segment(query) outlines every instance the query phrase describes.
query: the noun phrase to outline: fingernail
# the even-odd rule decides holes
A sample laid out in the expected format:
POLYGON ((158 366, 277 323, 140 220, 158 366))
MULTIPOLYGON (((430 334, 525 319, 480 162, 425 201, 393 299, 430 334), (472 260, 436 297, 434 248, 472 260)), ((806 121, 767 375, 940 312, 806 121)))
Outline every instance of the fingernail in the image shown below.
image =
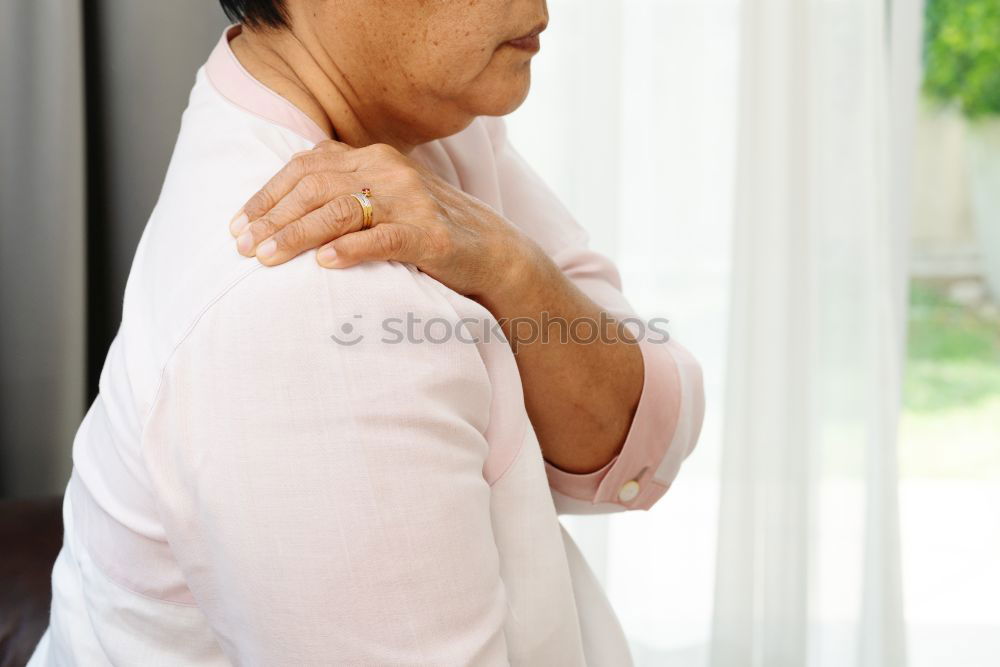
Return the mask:
POLYGON ((238 215, 234 217, 230 224, 230 230, 233 236, 238 236, 245 228, 249 223, 249 219, 247 215, 241 211, 238 215))
POLYGON ((276 240, 272 239, 268 239, 257 248, 256 255, 258 259, 266 259, 274 255, 277 248, 276 240))
POLYGON ((317 261, 322 265, 330 266, 337 260, 337 251, 331 246, 326 246, 321 248, 320 248, 317 254, 317 261))
POLYGON ((250 231, 246 231, 239 235, 237 242, 237 246, 238 250, 241 254, 248 255, 253 248, 254 242, 253 236, 250 231))

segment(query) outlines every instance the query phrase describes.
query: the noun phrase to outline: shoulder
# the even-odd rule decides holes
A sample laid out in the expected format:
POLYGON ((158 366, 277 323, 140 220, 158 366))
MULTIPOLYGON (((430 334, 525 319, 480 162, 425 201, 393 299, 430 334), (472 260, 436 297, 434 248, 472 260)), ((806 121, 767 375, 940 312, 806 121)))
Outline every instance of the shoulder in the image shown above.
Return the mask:
POLYGON ((156 400, 179 394, 200 395, 209 403, 229 401, 234 393, 247 403, 271 404, 282 401, 304 409, 321 390, 350 404, 367 396, 377 403, 409 397, 455 411, 466 421, 484 430, 487 425, 492 385, 482 356, 465 332, 462 311, 464 299, 410 266, 392 262, 374 262, 339 271, 320 268, 311 252, 278 267, 262 267, 247 273, 208 306, 168 358, 156 400))
MULTIPOLYGON (((415 466, 408 463, 413 457, 446 456, 428 451, 443 448, 468 471, 481 471, 490 453, 485 434, 489 428, 493 390, 490 376, 474 345, 401 336, 406 320, 455 322, 456 312, 428 278, 400 264, 374 263, 340 271, 324 270, 308 254, 279 267, 255 269, 212 304, 167 359, 143 422, 141 448, 158 493, 165 504, 180 503, 166 511, 176 517, 198 516, 197 498, 212 494, 223 504, 228 502, 215 485, 220 480, 258 489, 279 479, 301 485, 304 478, 331 485, 373 465, 377 473, 404 482, 415 466), (191 493, 174 492, 204 482, 213 488, 191 493)), ((281 494, 299 494, 303 488, 282 486, 281 494)))
POLYGON ((472 303, 410 265, 387 261, 370 262, 346 269, 325 269, 315 261, 315 251, 309 251, 287 263, 274 267, 255 266, 208 306, 204 317, 199 318, 198 328, 208 324, 251 331, 261 336, 272 337, 291 331, 321 331, 329 336, 345 318, 356 321, 352 323, 355 332, 372 336, 384 331, 383 321, 393 318, 459 320, 463 302, 472 303))
POLYGON ((243 203, 297 152, 309 148, 308 142, 287 131, 235 109, 207 86, 203 73, 199 73, 156 205, 144 229, 130 270, 125 293, 120 334, 127 344, 130 381, 141 405, 149 399, 148 389, 159 375, 170 353, 195 326, 204 313, 260 265, 239 255, 228 227, 230 220, 243 203))

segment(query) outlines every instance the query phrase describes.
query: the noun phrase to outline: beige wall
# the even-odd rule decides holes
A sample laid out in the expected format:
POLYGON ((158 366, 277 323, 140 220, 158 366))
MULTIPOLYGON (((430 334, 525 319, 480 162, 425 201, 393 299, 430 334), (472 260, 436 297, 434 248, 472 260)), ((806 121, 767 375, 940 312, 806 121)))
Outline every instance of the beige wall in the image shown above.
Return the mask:
POLYGON ((915 159, 915 201, 912 225, 912 255, 914 274, 931 277, 949 277, 979 273, 979 255, 970 215, 970 205, 965 151, 966 123, 961 114, 952 109, 941 109, 926 103, 921 105, 918 117, 915 159))
POLYGON ((921 108, 918 119, 916 181, 916 207, 912 238, 919 244, 969 245, 974 241, 970 217, 965 155, 966 128, 964 119, 956 110, 942 110, 925 103, 921 108))

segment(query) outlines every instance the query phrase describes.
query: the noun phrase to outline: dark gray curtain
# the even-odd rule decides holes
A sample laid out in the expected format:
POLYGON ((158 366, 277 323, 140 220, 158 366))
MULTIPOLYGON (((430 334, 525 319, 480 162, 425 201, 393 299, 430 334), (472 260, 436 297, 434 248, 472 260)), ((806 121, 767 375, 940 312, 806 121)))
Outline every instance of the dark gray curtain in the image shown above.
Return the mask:
POLYGON ((26 495, 56 491, 65 481, 69 466, 67 444, 83 411, 85 388, 85 206, 83 85, 81 15, 78 3, 55 0, 0 0, 0 494, 26 495))
POLYGON ((137 241, 156 199, 193 80, 226 23, 216 0, 0 0, 0 497, 24 497, 61 493, 69 474, 72 437, 95 391, 104 356, 118 325, 124 285, 137 241))

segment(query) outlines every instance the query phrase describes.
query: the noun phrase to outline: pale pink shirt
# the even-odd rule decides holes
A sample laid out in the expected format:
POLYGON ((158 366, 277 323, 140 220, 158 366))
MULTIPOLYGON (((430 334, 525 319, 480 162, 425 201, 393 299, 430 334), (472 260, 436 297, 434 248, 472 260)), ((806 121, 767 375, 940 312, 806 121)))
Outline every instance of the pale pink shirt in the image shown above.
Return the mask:
MULTIPOLYGON (((327 138, 305 114, 248 75, 229 49, 232 27, 198 73, 162 193, 137 251, 126 291, 122 323, 102 372, 99 396, 84 419, 74 444, 74 471, 65 500, 66 542, 54 569, 52 622, 31 664, 219 665, 230 664, 624 665, 630 661, 625 638, 598 583, 557 519, 557 511, 583 513, 648 508, 664 494, 697 440, 704 406, 699 366, 677 342, 642 342, 646 378, 634 422, 620 455, 599 472, 575 476, 545 464, 525 409, 516 362, 507 342, 488 333, 489 312, 408 265, 383 261, 336 272, 319 268, 312 252, 274 269, 237 255, 226 224, 240 205, 293 155, 327 138), (383 324, 408 315, 438 328, 417 328, 427 339, 394 343, 383 324)), ((451 183, 494 207, 541 245, 576 284, 613 315, 632 316, 612 263, 587 249, 585 234, 507 142, 503 121, 484 117, 453 137, 420 146, 412 155, 451 183)))

